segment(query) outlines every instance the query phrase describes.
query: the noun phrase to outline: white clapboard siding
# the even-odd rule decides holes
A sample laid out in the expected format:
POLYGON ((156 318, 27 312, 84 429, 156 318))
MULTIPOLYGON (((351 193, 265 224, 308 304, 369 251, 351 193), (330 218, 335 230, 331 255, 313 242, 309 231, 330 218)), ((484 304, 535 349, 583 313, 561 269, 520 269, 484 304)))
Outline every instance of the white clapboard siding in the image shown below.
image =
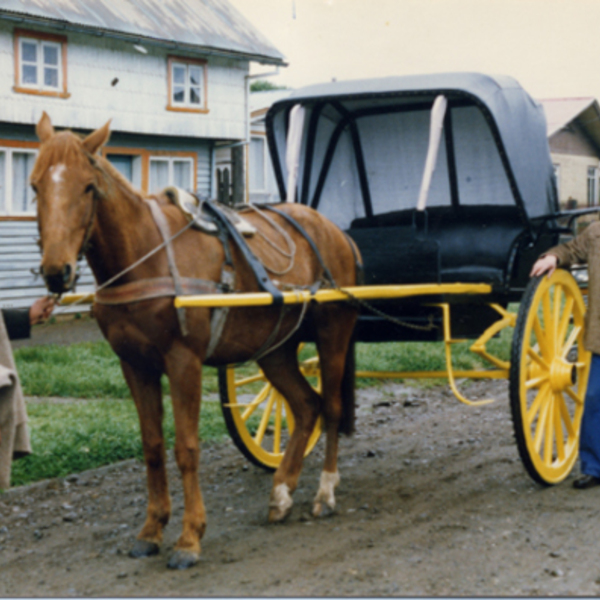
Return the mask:
MULTIPOLYGON (((39 236, 36 221, 22 221, 18 222, 2 221, 0 225, 0 308, 17 308, 28 307, 38 298, 48 293, 41 277, 31 272, 39 270, 40 254, 37 242, 39 236)), ((77 286, 77 292, 94 291, 93 276, 85 260, 80 263, 80 275, 77 286)), ((89 310, 89 305, 80 305, 75 307, 61 308, 60 312, 72 313, 77 312, 85 312, 89 310)))
POLYGON ((34 125, 45 109, 56 126, 87 130, 96 129, 110 119, 112 130, 138 134, 168 136, 183 136, 208 139, 238 140, 245 138, 247 119, 246 78, 249 68, 249 60, 207 56, 207 113, 192 113, 167 110, 168 97, 167 62, 169 55, 181 55, 178 51, 148 44, 146 55, 136 51, 131 43, 105 37, 67 32, 67 68, 69 97, 65 99, 15 93, 13 87, 14 57, 13 24, 0 20, 0 73, 6 74, 0 78, 1 121, 34 125))

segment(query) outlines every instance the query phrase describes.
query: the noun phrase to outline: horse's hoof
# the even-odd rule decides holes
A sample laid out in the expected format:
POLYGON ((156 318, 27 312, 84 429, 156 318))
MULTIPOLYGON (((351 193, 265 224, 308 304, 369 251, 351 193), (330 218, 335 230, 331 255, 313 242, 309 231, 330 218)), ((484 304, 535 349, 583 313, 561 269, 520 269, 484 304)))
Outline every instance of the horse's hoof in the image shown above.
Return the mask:
POLYGON ((287 508, 283 509, 279 507, 271 507, 269 510, 268 519, 269 523, 279 523, 285 521, 292 511, 292 507, 287 508))
POLYGON ((133 558, 140 558, 155 555, 159 553, 159 545, 153 542, 138 539, 135 542, 133 548, 129 551, 129 556, 133 558))
POLYGON ((168 562, 168 568, 173 569, 177 569, 182 570, 191 567, 199 562, 199 553, 190 551, 182 550, 176 550, 171 556, 168 562))
POLYGON ((315 502, 313 506, 312 515, 316 518, 323 518, 328 517, 333 515, 335 511, 335 507, 323 502, 315 502))

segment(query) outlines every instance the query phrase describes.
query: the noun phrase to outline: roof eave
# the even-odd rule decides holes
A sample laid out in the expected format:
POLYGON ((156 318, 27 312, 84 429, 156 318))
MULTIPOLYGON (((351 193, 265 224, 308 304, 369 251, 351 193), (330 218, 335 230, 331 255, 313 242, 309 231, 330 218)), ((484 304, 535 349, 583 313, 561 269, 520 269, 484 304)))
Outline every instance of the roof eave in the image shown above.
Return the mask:
POLYGON ((266 55, 227 49, 174 42, 169 40, 130 34, 113 30, 74 24, 64 21, 33 16, 0 9, 0 20, 6 20, 31 26, 42 26, 77 33, 89 34, 99 37, 106 37, 134 43, 158 46, 174 50, 212 56, 220 56, 226 58, 236 58, 267 65, 289 66, 281 56, 266 55))

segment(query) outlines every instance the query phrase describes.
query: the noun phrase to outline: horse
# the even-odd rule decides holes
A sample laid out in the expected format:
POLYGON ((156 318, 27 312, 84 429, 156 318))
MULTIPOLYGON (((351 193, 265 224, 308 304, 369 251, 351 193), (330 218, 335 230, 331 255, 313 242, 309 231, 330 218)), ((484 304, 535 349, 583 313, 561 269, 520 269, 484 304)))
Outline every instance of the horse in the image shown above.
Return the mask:
MULTIPOLYGON (((214 308, 188 308, 184 310, 185 329, 175 306, 171 287, 158 297, 134 296, 102 304, 97 293, 92 312, 102 332, 118 358, 139 415, 147 478, 148 498, 146 519, 129 554, 139 558, 159 553, 165 527, 172 513, 165 466, 165 443, 162 430, 163 402, 160 380, 163 373, 169 378, 176 434, 174 453, 182 480, 185 503, 181 534, 167 562, 170 568, 183 569, 198 563, 201 540, 206 528, 206 515, 200 486, 198 429, 200 414, 202 365, 227 365, 255 358, 268 380, 287 399, 296 424, 279 467, 274 473, 268 508, 268 522, 281 522, 290 514, 308 439, 320 415, 323 419, 326 437, 324 462, 312 511, 316 517, 335 509, 335 488, 340 482, 337 465, 338 439, 343 416, 353 413, 353 398, 343 391, 344 371, 358 310, 350 303, 310 303, 303 305, 229 308, 218 340, 210 333, 214 308), (303 318, 313 331, 322 373, 322 390, 318 394, 300 373, 298 362, 298 322, 303 318)), ((68 130, 56 131, 45 111, 35 127, 41 146, 29 180, 36 196, 41 255, 40 271, 50 292, 59 295, 74 289, 78 257, 85 255, 99 290, 116 293, 157 281, 172 280, 168 253, 171 249, 180 276, 219 285, 229 256, 237 292, 259 291, 258 279, 238 245, 195 229, 185 229, 187 218, 164 194, 146 195, 134 188, 99 152, 110 137, 110 121, 84 138, 68 130), (152 200, 174 239, 157 251, 164 239, 152 214, 152 200)), ((243 216, 258 232, 248 242, 255 257, 278 277, 270 281, 279 289, 307 288, 322 280, 327 269, 338 287, 357 284, 357 249, 338 227, 310 207, 283 202, 267 221, 263 209, 248 210, 243 216), (293 242, 294 254, 273 251, 274 225, 293 242), (304 236, 286 217, 291 217, 309 236, 304 236)))

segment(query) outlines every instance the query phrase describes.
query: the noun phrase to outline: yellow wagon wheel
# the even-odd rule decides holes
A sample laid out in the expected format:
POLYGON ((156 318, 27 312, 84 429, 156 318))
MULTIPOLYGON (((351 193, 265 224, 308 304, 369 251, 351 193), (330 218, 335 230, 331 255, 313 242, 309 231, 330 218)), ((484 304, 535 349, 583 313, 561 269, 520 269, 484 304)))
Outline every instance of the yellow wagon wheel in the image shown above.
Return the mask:
POLYGON ((533 279, 528 284, 521 303, 513 340, 510 375, 510 399, 513 423, 519 452, 525 468, 534 480, 545 485, 556 484, 568 476, 577 458, 580 428, 591 355, 583 349, 583 336, 585 304, 577 283, 567 271, 557 269, 550 278, 546 276, 533 279))
MULTIPOLYGON (((219 369, 219 385, 221 404, 225 422, 230 436, 240 451, 253 463, 267 470, 275 470, 280 464, 288 440, 294 429, 294 418, 286 399, 267 380, 258 366, 253 373, 238 374, 233 366, 219 369)), ((320 392, 321 382, 318 356, 300 362, 300 370, 318 392, 320 392)), ((308 443, 305 455, 310 453, 319 439, 322 428, 321 418, 319 418, 308 443)))

